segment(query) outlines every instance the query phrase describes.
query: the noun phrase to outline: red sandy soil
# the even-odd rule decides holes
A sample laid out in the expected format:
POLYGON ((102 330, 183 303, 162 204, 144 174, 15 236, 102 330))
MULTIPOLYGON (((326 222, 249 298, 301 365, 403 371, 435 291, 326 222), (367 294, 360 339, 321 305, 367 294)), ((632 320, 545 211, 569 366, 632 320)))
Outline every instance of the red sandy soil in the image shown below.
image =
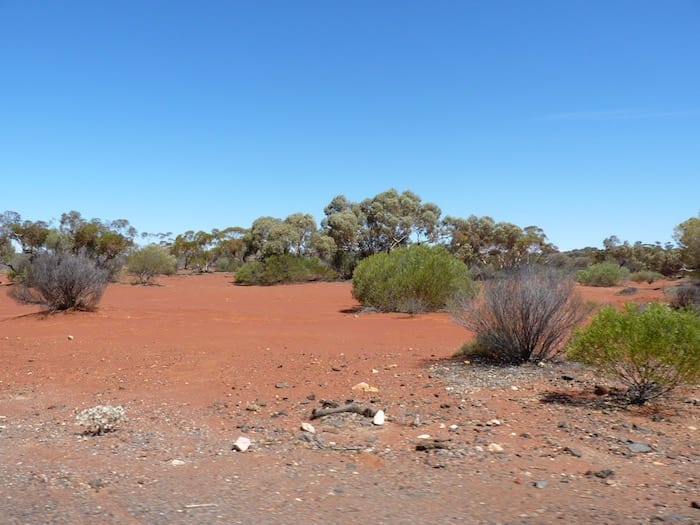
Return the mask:
MULTIPOLYGON (((613 395, 595 395, 594 385, 616 386, 578 365, 566 362, 498 369, 468 365, 451 356, 471 336, 443 313, 412 316, 363 312, 352 297, 350 283, 319 283, 270 287, 237 287, 228 274, 161 277, 158 286, 109 285, 97 311, 43 315, 38 307, 18 305, 5 294, 10 284, 0 275, 0 524, 86 523, 412 523, 538 524, 543 523, 700 523, 700 457, 698 388, 680 388, 668 399, 645 407, 622 407, 613 395), (128 420, 101 436, 84 436, 75 415, 85 408, 107 404, 124 406, 128 420), (311 412, 325 400, 343 403, 351 399, 365 407, 386 410, 386 424, 379 426, 363 415, 343 413, 311 420, 311 412), (247 436, 253 443, 245 453, 231 449, 238 436, 247 436), (315 435, 300 430, 301 421, 315 425, 315 435), (415 446, 426 443, 439 448, 419 452, 415 446), (363 381, 376 392, 352 389, 363 381)), ((666 282, 640 285, 635 296, 616 295, 622 288, 579 288, 586 298, 599 304, 664 300, 666 282)))

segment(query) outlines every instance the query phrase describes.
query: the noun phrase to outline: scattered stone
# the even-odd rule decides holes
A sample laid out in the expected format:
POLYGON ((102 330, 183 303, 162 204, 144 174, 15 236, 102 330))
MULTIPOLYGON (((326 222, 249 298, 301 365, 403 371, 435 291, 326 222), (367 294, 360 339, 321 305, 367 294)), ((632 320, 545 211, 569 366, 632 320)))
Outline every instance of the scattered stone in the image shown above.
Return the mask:
POLYGON ((316 431, 313 425, 307 422, 301 422, 301 430, 314 434, 316 431))
POLYGON ((285 388, 289 388, 289 384, 288 384, 285 382, 278 382, 275 384, 275 388, 281 389, 285 388))
POLYGON ((487 449, 489 452, 499 454, 504 452, 504 448, 500 444, 494 443, 492 443, 487 446, 487 449))
POLYGON ((610 392, 609 388, 606 387, 602 385, 595 385, 594 388, 594 393, 599 396, 601 396, 608 395, 610 392))
POLYGON ((448 449, 450 440, 438 439, 431 439, 429 440, 423 440, 416 444, 416 451, 422 451, 437 450, 448 449))
POLYGON ((695 501, 691 502, 691 507, 695 509, 700 509, 700 501, 695 501))
POLYGON ((652 447, 645 443, 639 442, 635 442, 627 439, 623 439, 619 442, 626 445, 630 452, 637 453, 647 453, 655 451, 652 447))
POLYGON ((422 434, 418 436, 417 435, 417 439, 431 439, 431 436, 428 434, 422 434))
POLYGON ((248 450, 251 444, 251 440, 245 436, 241 436, 235 441, 233 445, 233 449, 242 452, 244 452, 248 450))
POLYGON ((106 486, 106 483, 100 478, 96 478, 91 480, 87 483, 90 487, 96 491, 98 491, 106 486))
POLYGON ((181 466, 185 464, 185 461, 178 459, 174 459, 169 463, 173 466, 181 466))
POLYGON ((534 483, 534 487, 538 489, 542 489, 546 487, 548 483, 546 480, 539 480, 534 483))
POLYGON ((373 417, 377 412, 369 407, 364 408, 353 402, 349 402, 344 405, 337 404, 339 403, 323 401, 323 407, 314 408, 312 412, 311 419, 316 419, 325 416, 345 412, 352 412, 368 417, 373 417))
POLYGON ((563 450, 563 451, 568 453, 575 457, 579 457, 578 458, 582 457, 582 453, 578 450, 567 446, 563 450))
POLYGON ((451 426, 450 424, 449 431, 452 432, 456 432, 459 428, 460 427, 456 424, 452 424, 451 426))
POLYGON ((74 340, 74 336, 72 335, 68 335, 68 340, 72 340, 70 341, 74 340))
POLYGON ((361 382, 352 387, 353 392, 354 391, 362 391, 368 393, 375 393, 379 392, 379 389, 375 387, 369 385, 369 384, 365 382, 361 382))
POLYGON ((605 479, 614 475, 614 471, 610 469, 603 469, 599 471, 592 471, 590 470, 585 473, 586 476, 593 476, 597 477, 601 479, 605 479))
POLYGON ((415 414, 412 424, 413 427, 417 427, 421 425, 421 422, 419 414, 415 414))
POLYGON ((561 378, 566 381, 573 381, 575 378, 573 376, 567 375, 562 375, 561 378))
POLYGON ((488 426, 499 426, 502 424, 501 420, 497 419, 492 419, 486 422, 487 427, 488 426))
POLYGON ((375 414, 373 418, 372 423, 375 425, 383 425, 385 422, 385 414, 383 410, 378 410, 375 414))

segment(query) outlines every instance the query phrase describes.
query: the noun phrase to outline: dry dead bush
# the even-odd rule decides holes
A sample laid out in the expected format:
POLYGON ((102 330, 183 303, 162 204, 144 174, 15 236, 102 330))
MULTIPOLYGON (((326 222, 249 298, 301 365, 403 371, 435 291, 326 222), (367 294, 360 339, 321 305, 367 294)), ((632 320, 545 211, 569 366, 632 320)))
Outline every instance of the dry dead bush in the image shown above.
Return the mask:
POLYGON ((585 317, 589 309, 575 292, 573 280, 550 268, 534 266, 524 266, 508 272, 485 284, 482 295, 472 301, 462 301, 453 312, 454 321, 477 334, 472 349, 483 357, 489 357, 494 361, 506 364, 518 364, 550 358, 562 351, 573 330, 585 317))
POLYGON ((82 254, 77 255, 65 253, 59 254, 44 253, 38 256, 31 262, 25 281, 13 287, 10 294, 17 302, 46 305, 51 311, 74 309, 79 310, 93 310, 101 298, 110 276, 107 271, 97 267, 94 261, 82 254))

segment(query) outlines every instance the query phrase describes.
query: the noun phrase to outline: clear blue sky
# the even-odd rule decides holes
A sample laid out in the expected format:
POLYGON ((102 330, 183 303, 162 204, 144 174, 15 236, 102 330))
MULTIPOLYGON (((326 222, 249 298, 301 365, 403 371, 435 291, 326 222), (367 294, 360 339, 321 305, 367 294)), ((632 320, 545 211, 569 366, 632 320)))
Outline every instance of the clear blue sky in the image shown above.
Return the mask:
POLYGON ((441 0, 193 1, 166 0, 74 1, 0 0, 0 211, 12 210, 31 220, 51 220, 74 208, 87 218, 128 219, 139 231, 172 232, 248 225, 264 214, 283 218, 294 212, 311 213, 320 223, 324 207, 339 193, 356 202, 390 188, 410 189, 451 216, 486 215, 523 226, 538 225, 561 250, 601 244, 610 234, 631 242, 670 241, 674 226, 700 212, 700 3, 696 0, 567 1, 441 0))

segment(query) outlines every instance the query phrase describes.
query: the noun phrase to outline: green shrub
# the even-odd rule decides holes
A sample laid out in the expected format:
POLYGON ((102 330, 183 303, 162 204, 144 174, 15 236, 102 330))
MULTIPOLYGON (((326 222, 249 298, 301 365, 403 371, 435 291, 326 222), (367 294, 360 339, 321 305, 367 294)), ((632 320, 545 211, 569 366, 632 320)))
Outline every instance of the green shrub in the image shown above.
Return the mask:
POLYGON ((589 310, 576 293, 573 279, 552 268, 537 266, 525 266, 504 273, 484 284, 482 297, 460 303, 453 313, 456 322, 476 334, 474 343, 464 348, 466 354, 503 364, 520 364, 530 361, 540 361, 551 357, 562 351, 572 331, 584 318, 589 310))
POLYGON ((665 277, 663 275, 657 272, 649 270, 640 270, 642 271, 635 272, 629 275, 629 280, 639 283, 646 282, 650 284, 657 280, 663 279, 665 277))
POLYGON ((474 297, 478 288, 471 278, 468 268, 441 246, 429 247, 421 244, 393 249, 390 253, 379 253, 366 258, 359 262, 353 273, 352 286, 353 296, 365 306, 384 311, 415 313, 444 309, 452 301, 461 296, 474 297))
POLYGON ((270 285, 284 283, 292 283, 325 280, 333 280, 336 276, 335 272, 329 268, 316 257, 305 257, 288 254, 268 256, 261 261, 252 261, 244 264, 235 272, 235 283, 241 285, 270 285))
POLYGON ((170 254, 168 249, 156 244, 150 244, 139 249, 130 254, 127 259, 127 269, 132 273, 138 277, 140 283, 146 285, 151 284, 153 278, 157 275, 171 275, 175 273, 177 266, 177 261, 176 257, 170 254))
POLYGON ((627 302, 622 312, 610 305, 601 309, 589 325, 577 331, 568 346, 568 354, 570 358, 595 367, 598 371, 616 376, 627 387, 630 403, 640 404, 663 395, 682 384, 692 384, 700 380, 700 317, 688 310, 674 310, 664 304, 654 303, 643 306, 627 302))
POLYGON ((218 272, 223 272, 232 273, 242 266, 241 262, 235 258, 223 256, 224 257, 220 257, 216 260, 215 271, 218 272))
POLYGON ((594 264, 583 270, 576 272, 576 281, 582 284, 593 286, 599 286, 603 287, 614 286, 622 280, 627 278, 629 274, 629 270, 613 262, 603 262, 594 264))

